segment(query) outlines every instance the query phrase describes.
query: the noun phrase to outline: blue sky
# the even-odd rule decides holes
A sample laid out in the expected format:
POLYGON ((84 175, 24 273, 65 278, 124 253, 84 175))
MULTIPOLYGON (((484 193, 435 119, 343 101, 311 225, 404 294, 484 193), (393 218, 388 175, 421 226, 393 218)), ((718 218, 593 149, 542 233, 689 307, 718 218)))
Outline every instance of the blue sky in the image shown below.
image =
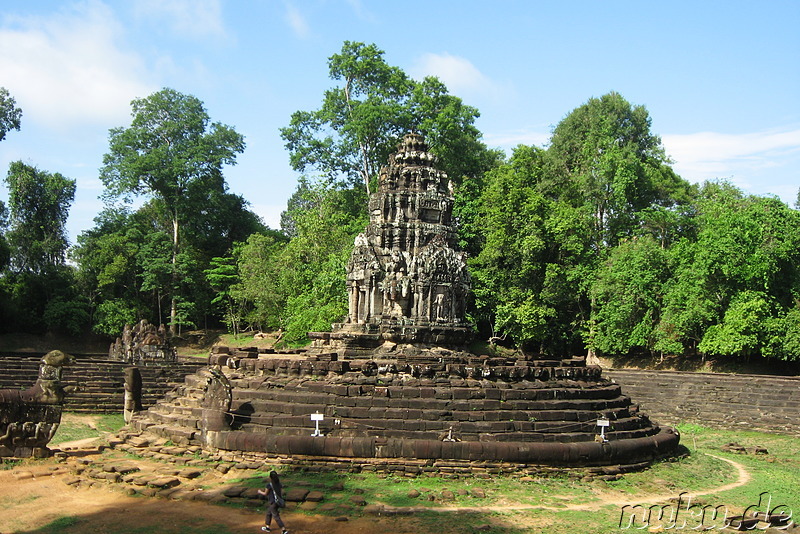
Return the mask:
POLYGON ((508 150, 519 143, 543 145, 561 118, 590 98, 615 90, 632 103, 646 105, 651 115, 653 132, 660 135, 679 175, 693 182, 723 178, 752 194, 775 194, 791 206, 796 201, 800 178, 800 1, 658 1, 521 1, 247 0, 5 1, 0 2, 0 85, 7 88, 23 110, 22 131, 10 133, 0 145, 0 171, 4 176, 10 162, 18 159, 77 180, 78 188, 68 225, 72 242, 101 209, 99 169, 108 146, 108 129, 130 124, 130 101, 167 86, 202 99, 212 120, 231 125, 246 137, 247 149, 225 173, 231 191, 242 194, 271 227, 279 227, 279 215, 296 186, 297 174, 291 170, 279 133, 294 111, 319 108, 324 90, 334 85, 327 72, 327 57, 339 51, 344 40, 374 43, 386 52, 385 59, 416 78, 437 74, 454 94, 482 112, 477 124, 489 146, 508 150))

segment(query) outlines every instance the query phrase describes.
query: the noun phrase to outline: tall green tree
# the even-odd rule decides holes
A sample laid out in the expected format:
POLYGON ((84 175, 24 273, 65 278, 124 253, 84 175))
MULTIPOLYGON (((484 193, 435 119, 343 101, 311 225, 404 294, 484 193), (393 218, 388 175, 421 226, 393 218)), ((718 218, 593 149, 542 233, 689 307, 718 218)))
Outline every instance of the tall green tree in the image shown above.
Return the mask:
POLYGON ((483 328, 490 326, 489 335, 495 339, 505 339, 525 348, 556 354, 570 353, 582 349, 581 336, 587 317, 585 298, 590 278, 586 272, 593 267, 594 256, 586 228, 589 222, 584 212, 556 198, 547 197, 542 190, 542 184, 547 178, 548 167, 546 150, 536 147, 517 146, 508 162, 487 173, 484 178, 486 185, 479 198, 476 227, 480 245, 479 253, 470 260, 478 325, 483 328))
POLYGON ((5 180, 9 191, 10 227, 7 233, 10 256, 10 271, 0 278, 0 292, 4 293, 3 303, 4 327, 16 330, 29 331, 43 328, 77 334, 87 325, 88 315, 86 301, 74 290, 74 270, 65 263, 68 244, 65 226, 75 191, 75 181, 64 177, 58 173, 50 173, 20 162, 12 162, 5 180))
POLYGON ((208 191, 224 192, 222 166, 235 163, 236 155, 244 150, 244 138, 232 128, 217 122, 212 123, 201 101, 195 97, 166 88, 145 98, 132 100, 132 121, 130 127, 111 129, 109 137, 109 152, 104 156, 101 177, 110 198, 142 194, 154 197, 169 215, 171 226, 172 252, 171 256, 173 282, 170 291, 170 331, 176 333, 178 315, 178 304, 181 300, 180 289, 179 256, 181 252, 180 229, 192 212, 201 208, 192 201, 206 196, 208 191))
POLYGON ((410 130, 420 131, 426 135, 433 151, 441 158, 443 169, 458 183, 464 175, 480 174, 496 161, 497 155, 480 142, 481 133, 473 126, 479 114, 475 108, 464 105, 460 99, 451 95, 439 80, 429 77, 420 82, 412 80, 399 68, 386 63, 383 51, 373 44, 345 41, 340 52, 330 57, 328 62, 330 77, 340 84, 325 92, 322 105, 318 110, 294 112, 289 126, 281 129, 293 168, 300 172, 316 172, 332 181, 342 181, 350 186, 361 186, 370 194, 370 181, 374 179, 401 137, 410 130))
POLYGON ((6 88, 0 86, 0 141, 4 140, 7 133, 11 130, 15 130, 19 131, 20 127, 22 113, 21 109, 17 107, 15 99, 11 96, 6 88))
POLYGON ((64 264, 68 244, 66 226, 70 206, 74 198, 76 182, 57 173, 50 173, 18 161, 10 164, 6 180, 9 191, 10 229, 7 235, 12 251, 12 268, 19 272, 23 271, 41 274, 64 264))
POLYGON ((800 213, 775 198, 748 196, 727 182, 704 184, 697 203, 696 238, 683 238, 669 250, 672 275, 665 287, 662 316, 657 329, 657 349, 666 352, 680 353, 686 350, 721 356, 750 356, 756 354, 785 358, 797 357, 786 351, 789 343, 796 343, 789 319, 796 316, 800 295, 800 213))
POLYGON ((592 98, 569 114, 555 127, 548 150, 552 167, 547 180, 545 192, 590 210, 593 222, 591 230, 596 249, 600 252, 616 245, 621 238, 631 236, 639 225, 641 211, 658 206, 670 207, 690 199, 691 186, 675 174, 670 166, 659 137, 651 132, 651 119, 645 106, 633 106, 618 93, 612 92, 597 98, 592 98))
POLYGON ((593 346, 605 354, 627 354, 633 351, 653 351, 656 339, 655 331, 659 322, 662 305, 663 287, 669 277, 668 253, 654 237, 646 235, 622 242, 612 250, 608 258, 599 269, 596 280, 591 289, 597 301, 596 328, 594 337, 591 341, 593 346))

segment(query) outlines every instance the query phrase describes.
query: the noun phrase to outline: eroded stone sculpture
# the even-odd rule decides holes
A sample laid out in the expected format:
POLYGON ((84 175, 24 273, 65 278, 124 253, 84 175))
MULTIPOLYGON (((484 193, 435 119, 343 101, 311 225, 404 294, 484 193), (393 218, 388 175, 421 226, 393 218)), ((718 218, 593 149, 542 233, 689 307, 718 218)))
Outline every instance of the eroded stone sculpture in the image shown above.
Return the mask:
POLYGON ((137 365, 158 362, 176 362, 177 356, 175 349, 170 345, 165 326, 161 325, 157 328, 146 320, 142 319, 135 326, 125 325, 121 336, 109 347, 109 358, 137 365))
POLYGON ((369 200, 370 221, 365 231, 357 236, 347 270, 347 281, 349 296, 349 312, 345 323, 334 325, 333 335, 316 336, 326 340, 333 339, 350 345, 375 346, 385 342, 433 345, 460 346, 471 338, 471 329, 465 319, 466 302, 470 291, 470 280, 466 267, 466 255, 456 248, 456 234, 452 221, 453 195, 447 174, 435 167, 436 158, 429 150, 421 134, 406 134, 396 152, 390 156, 388 165, 381 170, 378 190, 369 200))
POLYGON ((0 456, 11 457, 45 457, 50 454, 47 445, 55 433, 60 423, 64 399, 68 391, 61 385, 62 368, 75 362, 73 357, 59 350, 55 350, 46 354, 41 361, 38 379, 32 387, 26 390, 0 389, 0 456))

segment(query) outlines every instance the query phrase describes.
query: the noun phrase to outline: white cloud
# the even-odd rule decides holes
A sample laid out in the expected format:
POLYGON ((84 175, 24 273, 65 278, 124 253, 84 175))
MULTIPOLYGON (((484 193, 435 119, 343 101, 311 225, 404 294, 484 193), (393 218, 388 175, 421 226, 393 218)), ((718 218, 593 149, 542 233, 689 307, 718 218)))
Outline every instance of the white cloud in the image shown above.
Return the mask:
POLYGON ((222 10, 219 0, 139 0, 134 3, 136 16, 140 19, 151 19, 162 20, 168 23, 172 31, 178 34, 192 39, 208 37, 222 37, 226 36, 222 15, 222 10))
POLYGON ((287 2, 286 5, 286 20, 290 27, 297 36, 304 39, 308 37, 310 33, 310 28, 304 16, 294 5, 287 2))
POLYGON ((77 123, 122 123, 129 116, 130 102, 133 98, 149 94, 154 88, 142 81, 145 69, 138 55, 120 49, 115 38, 123 31, 107 6, 97 1, 89 1, 77 5, 74 9, 58 12, 49 17, 7 18, 0 29, 0 71, 3 75, 3 83, 10 91, 23 111, 23 118, 42 122, 49 127, 61 128, 77 123))
POLYGON ((435 76, 441 80, 452 94, 474 93, 494 95, 500 92, 500 87, 485 75, 467 59, 446 53, 441 54, 427 53, 417 59, 415 63, 409 71, 414 78, 420 79, 426 76, 435 76))
POLYGON ((800 129, 789 129, 740 134, 727 134, 711 132, 701 132, 689 134, 662 135, 662 140, 668 155, 675 161, 674 168, 684 178, 695 182, 719 178, 729 178, 737 185, 746 189, 751 189, 758 184, 751 183, 750 176, 759 174, 767 169, 782 166, 788 159, 800 154, 800 129))

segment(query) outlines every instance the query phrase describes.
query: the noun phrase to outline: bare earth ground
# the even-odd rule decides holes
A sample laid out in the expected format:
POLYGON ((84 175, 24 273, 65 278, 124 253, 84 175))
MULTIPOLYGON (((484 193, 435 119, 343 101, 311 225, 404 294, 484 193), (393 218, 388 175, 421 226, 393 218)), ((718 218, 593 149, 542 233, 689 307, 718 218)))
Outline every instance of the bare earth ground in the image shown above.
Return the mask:
MULTIPOLYGON (((161 532, 178 533, 198 531, 211 532, 222 530, 238 533, 259 532, 264 518, 260 511, 197 502, 127 496, 117 485, 100 483, 92 487, 66 485, 70 475, 69 467, 85 454, 99 456, 99 453, 73 449, 72 456, 63 464, 54 459, 24 463, 11 469, 0 470, 0 534, 50 532, 42 527, 66 515, 77 519, 69 532, 161 532)), ((333 516, 311 515, 284 509, 282 516, 292 533, 323 534, 367 534, 385 532, 396 534, 430 532, 430 523, 422 527, 414 516, 379 517, 375 516, 351 517, 346 521, 338 521, 333 516)), ((457 522, 458 512, 483 512, 487 523, 502 528, 506 520, 491 513, 544 509, 548 507, 500 502, 490 508, 471 508, 441 507, 433 510, 442 513, 443 523, 457 522)), ((600 495, 598 500, 590 503, 565 504, 561 509, 592 511, 608 505, 621 506, 640 502, 642 496, 620 498, 619 494, 600 495)), ((725 459, 738 471, 736 482, 694 494, 705 495, 721 492, 746 484, 751 477, 740 463, 725 459)), ((530 520, 522 525, 517 514, 514 527, 529 527, 531 532, 541 531, 546 525, 530 520)), ((161 463, 143 459, 134 461, 144 470, 165 467, 161 463)), ((94 439, 61 444, 63 450, 88 446, 94 439)), ((668 495, 647 495, 649 502, 664 502, 674 497, 673 493, 668 495)), ((451 531, 444 525, 440 532, 451 531)), ((211 477, 222 476, 214 472, 211 477)))

